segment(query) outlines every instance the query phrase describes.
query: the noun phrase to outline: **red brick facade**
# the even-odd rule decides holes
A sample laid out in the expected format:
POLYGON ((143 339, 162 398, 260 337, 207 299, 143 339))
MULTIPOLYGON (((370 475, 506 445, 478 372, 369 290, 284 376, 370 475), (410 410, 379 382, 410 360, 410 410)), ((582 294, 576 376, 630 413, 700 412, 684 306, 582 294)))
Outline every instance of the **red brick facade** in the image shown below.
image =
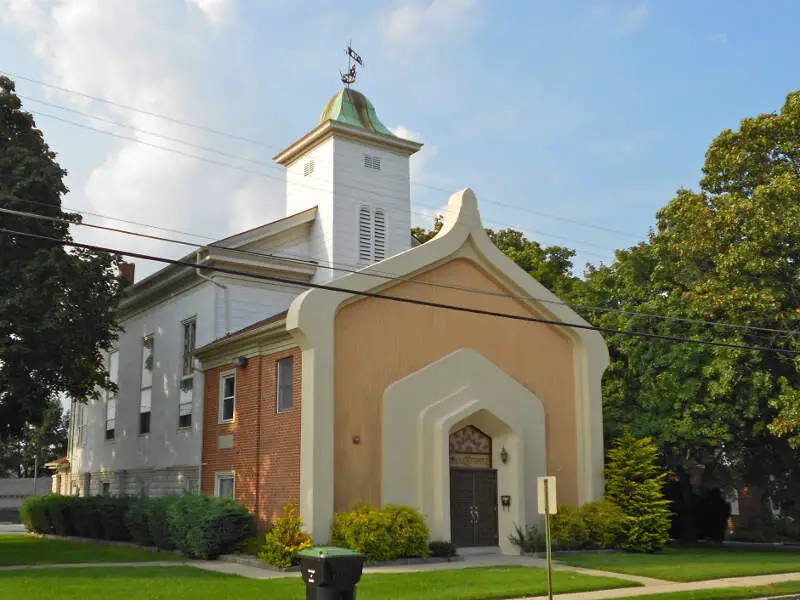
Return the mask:
POLYGON ((263 528, 281 514, 284 504, 299 501, 300 472, 301 381, 301 353, 297 347, 288 350, 250 358, 246 367, 223 366, 210 369, 205 373, 205 393, 202 480, 202 493, 215 494, 215 473, 234 471, 236 499, 257 515, 259 530, 263 528), (277 361, 288 356, 294 356, 292 407, 288 412, 277 413, 277 361), (236 373, 235 414, 233 423, 219 423, 221 375, 231 372, 236 373), (220 448, 220 436, 233 435, 232 448, 220 448))

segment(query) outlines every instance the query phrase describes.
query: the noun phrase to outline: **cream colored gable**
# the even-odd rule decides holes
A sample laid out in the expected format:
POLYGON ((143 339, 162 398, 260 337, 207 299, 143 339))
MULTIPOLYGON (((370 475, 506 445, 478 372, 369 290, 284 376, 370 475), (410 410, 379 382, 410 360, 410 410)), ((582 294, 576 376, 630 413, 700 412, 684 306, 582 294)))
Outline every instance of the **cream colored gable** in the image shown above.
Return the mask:
MULTIPOLYGON (((346 303, 359 300, 360 295, 314 288, 298 296, 289 308, 286 329, 293 334, 303 349, 303 379, 301 477, 301 511, 313 535, 325 538, 333 509, 334 332, 336 312, 346 303)), ((515 295, 536 298, 541 301, 525 300, 537 314, 554 321, 584 325, 589 324, 495 247, 486 234, 479 214, 476 197, 469 188, 451 196, 444 226, 436 237, 425 243, 335 281, 335 286, 356 292, 377 292, 396 283, 367 275, 373 273, 409 278, 457 258, 468 258, 490 274, 502 287, 515 295)), ((597 331, 564 327, 563 333, 573 341, 575 365, 574 382, 578 439, 579 472, 578 477, 580 504, 601 497, 603 489, 603 463, 601 377, 609 361, 607 346, 597 331)))

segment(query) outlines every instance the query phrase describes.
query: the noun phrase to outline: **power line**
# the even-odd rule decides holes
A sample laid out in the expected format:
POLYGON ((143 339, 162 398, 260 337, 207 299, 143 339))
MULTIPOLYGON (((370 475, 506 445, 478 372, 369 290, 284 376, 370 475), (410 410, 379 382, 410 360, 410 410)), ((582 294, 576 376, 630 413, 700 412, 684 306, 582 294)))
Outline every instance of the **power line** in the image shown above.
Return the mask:
POLYGON ((608 312, 630 316, 664 320, 696 325, 720 327, 738 330, 789 335, 795 335, 797 331, 786 329, 771 328, 665 315, 605 307, 599 307, 566 302, 561 300, 552 300, 538 297, 506 293, 402 277, 381 271, 365 272, 357 266, 348 264, 322 261, 317 257, 303 257, 286 253, 278 254, 224 246, 214 243, 204 245, 186 241, 83 222, 74 223, 65 219, 10 209, 0 208, 0 213, 60 222, 160 241, 196 248, 215 248, 255 256, 289 261, 334 271, 354 273, 396 282, 410 283, 497 297, 502 297, 564 306, 577 310, 585 310, 593 312, 608 312))
POLYGON ((250 273, 234 269, 160 257, 152 255, 82 243, 59 240, 53 237, 0 228, 0 233, 38 239, 65 246, 125 256, 169 264, 202 269, 302 288, 323 289, 343 293, 436 308, 444 309, 548 325, 660 340, 678 343, 689 343, 707 346, 746 350, 773 352, 795 356, 800 352, 780 348, 687 338, 650 333, 632 330, 625 330, 578 323, 566 322, 538 317, 526 316, 474 308, 458 305, 442 303, 345 288, 333 285, 298 281, 282 277, 250 273))
MULTIPOLYGON (((143 114, 207 132, 267 148, 282 149, 278 146, 253 139, 182 120, 169 116, 141 109, 109 100, 101 97, 88 94, 35 79, 0 70, 0 73, 4 73, 9 77, 20 79, 64 92, 143 114)), ((574 219, 532 210, 528 208, 515 206, 491 200, 484 200, 486 203, 547 218, 624 236, 639 239, 640 235, 574 219)), ((419 181, 412 181, 412 185, 418 186, 450 194, 450 190, 419 181)), ((58 105, 33 99, 49 105, 80 114, 87 114, 58 105)), ((175 139, 179 143, 186 143, 175 139)), ((91 116, 93 118, 103 118, 91 116)), ((122 125, 132 128, 132 126, 122 125)))

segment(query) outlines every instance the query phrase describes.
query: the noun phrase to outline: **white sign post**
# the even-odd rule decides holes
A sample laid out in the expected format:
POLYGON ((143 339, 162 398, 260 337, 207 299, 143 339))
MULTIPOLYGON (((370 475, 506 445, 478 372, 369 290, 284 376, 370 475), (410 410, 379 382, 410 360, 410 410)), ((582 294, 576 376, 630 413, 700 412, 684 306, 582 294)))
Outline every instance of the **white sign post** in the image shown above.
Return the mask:
POLYGON ((545 515, 546 556, 547 568, 548 590, 548 599, 553 600, 552 575, 551 542, 550 525, 550 515, 557 513, 556 489, 556 478, 553 476, 544 476, 542 477, 537 477, 537 488, 538 512, 545 515))

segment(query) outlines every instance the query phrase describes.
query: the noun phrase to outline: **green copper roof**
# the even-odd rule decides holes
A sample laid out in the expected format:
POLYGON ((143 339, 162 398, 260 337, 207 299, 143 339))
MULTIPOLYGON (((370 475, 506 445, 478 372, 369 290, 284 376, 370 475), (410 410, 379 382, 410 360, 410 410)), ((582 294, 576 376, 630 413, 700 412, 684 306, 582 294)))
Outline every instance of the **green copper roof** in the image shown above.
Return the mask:
POLYGON ((330 120, 341 122, 370 131, 395 137, 378 119, 374 106, 364 95, 350 88, 345 88, 335 95, 327 104, 320 118, 320 123, 330 120))

